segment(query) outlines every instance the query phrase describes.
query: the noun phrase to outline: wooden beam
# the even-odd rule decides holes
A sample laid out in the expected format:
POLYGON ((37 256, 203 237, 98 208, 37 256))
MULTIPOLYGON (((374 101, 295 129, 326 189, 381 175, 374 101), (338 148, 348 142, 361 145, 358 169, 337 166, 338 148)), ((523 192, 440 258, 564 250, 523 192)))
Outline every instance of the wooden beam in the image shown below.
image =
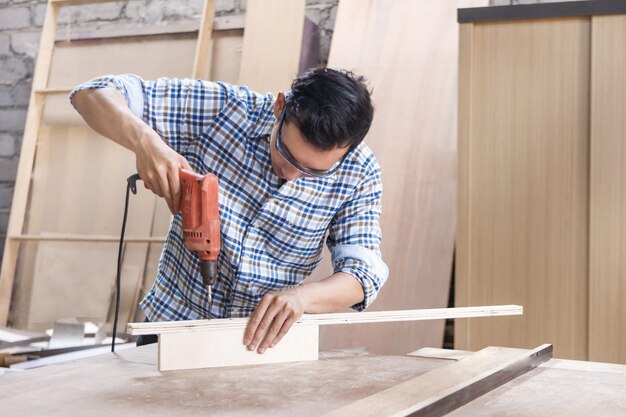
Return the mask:
POLYGON ((213 41, 212 36, 215 11, 215 0, 205 0, 204 7, 199 33, 192 73, 192 78, 208 78, 210 66, 210 60, 213 41))
POLYGON ((367 417, 394 416, 410 416, 414 417, 439 416, 446 414, 465 404, 531 370, 550 359, 552 355, 552 345, 546 344, 529 351, 527 350, 488 347, 467 358, 411 379, 398 385, 352 403, 327 414, 326 417, 353 416, 367 417))
MULTIPOLYGON (((51 235, 38 235, 22 234, 20 235, 13 235, 8 237, 8 239, 23 241, 54 241, 93 242, 119 242, 120 236, 94 235, 59 234, 51 235)), ((166 239, 163 237, 156 236, 154 237, 125 237, 124 242, 127 243, 163 243, 166 239)))
POLYGON ((96 4, 103 3, 113 3, 119 0, 49 0, 49 5, 59 6, 82 5, 96 4))
MULTIPOLYGON (((433 309, 390 311, 354 313, 340 313, 303 315, 293 326, 314 324, 319 325, 327 325, 388 322, 426 320, 452 319, 463 318, 518 315, 523 314, 523 307, 514 305, 506 305, 502 306, 491 306, 433 309)), ((134 335, 157 334, 191 331, 204 331, 231 328, 242 329, 246 327, 248 318, 232 318, 230 319, 196 320, 161 322, 135 323, 129 323, 127 329, 128 334, 134 335)))

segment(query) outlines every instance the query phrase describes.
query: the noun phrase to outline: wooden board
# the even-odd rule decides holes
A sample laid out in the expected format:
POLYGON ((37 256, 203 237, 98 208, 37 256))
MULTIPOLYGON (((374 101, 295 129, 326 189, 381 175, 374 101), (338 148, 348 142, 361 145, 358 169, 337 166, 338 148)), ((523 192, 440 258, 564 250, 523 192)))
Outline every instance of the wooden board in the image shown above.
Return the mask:
POLYGON ((498 303, 515 303, 525 305, 525 317, 479 320, 457 324, 455 331, 455 348, 475 350, 490 344, 527 348, 547 341, 553 343, 556 357, 585 359, 587 355, 587 292, 589 220, 589 56, 590 28, 588 19, 571 19, 481 23, 462 30, 460 119, 459 134, 459 223, 456 276, 456 306, 498 303))
POLYGON ((313 324, 294 326, 275 347, 267 350, 262 354, 255 351, 251 351, 243 344, 244 328, 233 328, 163 333, 159 335, 158 367, 159 371, 221 367, 280 363, 302 361, 313 361, 318 359, 319 327, 313 324))
MULTIPOLYGON (((369 78, 376 110, 371 130, 365 140, 381 164, 383 181, 382 254, 390 270, 389 279, 372 309, 383 310, 447 307, 455 235, 456 111, 457 37, 456 8, 462 6, 487 5, 486 1, 384 1, 341 0, 339 6, 328 66, 353 70, 369 78)), ((444 321, 435 322, 355 326, 351 328, 321 329, 321 348, 362 347, 371 352, 391 354, 405 353, 422 346, 441 346, 443 342, 444 321)), ((331 274, 330 257, 327 252, 323 263, 311 279, 321 279, 331 274)))
POLYGON ((409 416, 419 417, 444 415, 494 389, 501 385, 518 377, 550 359, 552 355, 552 345, 543 345, 530 351, 506 348, 486 348, 462 360, 431 371, 388 389, 350 404, 327 414, 326 417, 355 416, 371 417, 386 416, 409 416))
POLYGON ((626 309, 623 304, 626 299, 626 192, 626 149, 623 144, 626 133, 626 81, 624 77, 626 65, 626 16, 596 16, 592 17, 591 98, 590 211, 589 306, 589 360, 626 363, 626 309))
POLYGON ((288 90, 292 81, 298 74, 304 25, 305 0, 248 0, 246 6, 246 17, 241 64, 238 83, 261 93, 284 91, 288 90))
MULTIPOLYGON (((433 320, 518 315, 524 314, 522 306, 509 305, 507 306, 490 306, 432 309, 410 310, 350 313, 304 314, 293 326, 314 325, 332 325, 366 323, 386 323, 404 321, 412 321, 433 320)), ((133 335, 160 334, 172 332, 208 330, 231 328, 243 329, 247 326, 248 318, 228 318, 224 319, 212 319, 154 322, 128 323, 128 333, 133 335)))

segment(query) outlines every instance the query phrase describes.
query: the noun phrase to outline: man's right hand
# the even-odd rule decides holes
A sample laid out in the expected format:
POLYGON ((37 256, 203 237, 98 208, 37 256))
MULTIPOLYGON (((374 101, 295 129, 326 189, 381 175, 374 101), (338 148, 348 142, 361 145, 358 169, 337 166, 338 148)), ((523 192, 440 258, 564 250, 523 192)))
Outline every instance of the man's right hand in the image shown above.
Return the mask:
POLYGON ((135 147, 137 171, 144 183, 145 187, 153 192, 157 195, 165 199, 172 214, 177 214, 179 210, 180 196, 180 189, 179 170, 182 168, 193 171, 186 159, 168 146, 159 136, 154 130, 148 130, 140 142, 140 146, 135 147))

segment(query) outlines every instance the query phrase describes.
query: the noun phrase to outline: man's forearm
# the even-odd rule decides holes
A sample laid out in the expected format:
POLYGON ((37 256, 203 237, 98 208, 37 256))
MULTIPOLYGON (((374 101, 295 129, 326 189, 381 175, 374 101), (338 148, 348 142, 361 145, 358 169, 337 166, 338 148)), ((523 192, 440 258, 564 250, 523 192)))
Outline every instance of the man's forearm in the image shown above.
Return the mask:
POLYGON ((336 312, 362 302, 364 298, 364 294, 362 286, 353 276, 347 273, 338 272, 321 281, 304 284, 296 289, 298 296, 302 301, 305 313, 323 313, 336 312))
POLYGON ((103 88, 80 90, 72 96, 72 103, 90 127, 100 134, 131 150, 136 153, 141 142, 154 135, 151 128, 144 122, 133 114, 128 107, 124 98, 120 92, 116 90, 103 88))

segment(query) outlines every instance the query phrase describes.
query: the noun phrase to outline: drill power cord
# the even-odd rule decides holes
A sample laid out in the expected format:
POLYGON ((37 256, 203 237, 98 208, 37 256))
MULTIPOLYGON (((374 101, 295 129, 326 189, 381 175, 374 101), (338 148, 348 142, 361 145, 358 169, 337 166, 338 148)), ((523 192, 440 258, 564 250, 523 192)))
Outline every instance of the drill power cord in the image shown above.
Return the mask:
POLYGON ((115 346, 120 303, 121 281, 121 266, 123 255, 125 230, 126 226, 129 203, 130 192, 137 194, 137 187, 136 182, 141 179, 138 173, 127 178, 127 185, 125 199, 123 218, 120 239, 119 243, 117 264, 116 283, 116 296, 114 320, 112 332, 111 352, 115 352, 115 346))

